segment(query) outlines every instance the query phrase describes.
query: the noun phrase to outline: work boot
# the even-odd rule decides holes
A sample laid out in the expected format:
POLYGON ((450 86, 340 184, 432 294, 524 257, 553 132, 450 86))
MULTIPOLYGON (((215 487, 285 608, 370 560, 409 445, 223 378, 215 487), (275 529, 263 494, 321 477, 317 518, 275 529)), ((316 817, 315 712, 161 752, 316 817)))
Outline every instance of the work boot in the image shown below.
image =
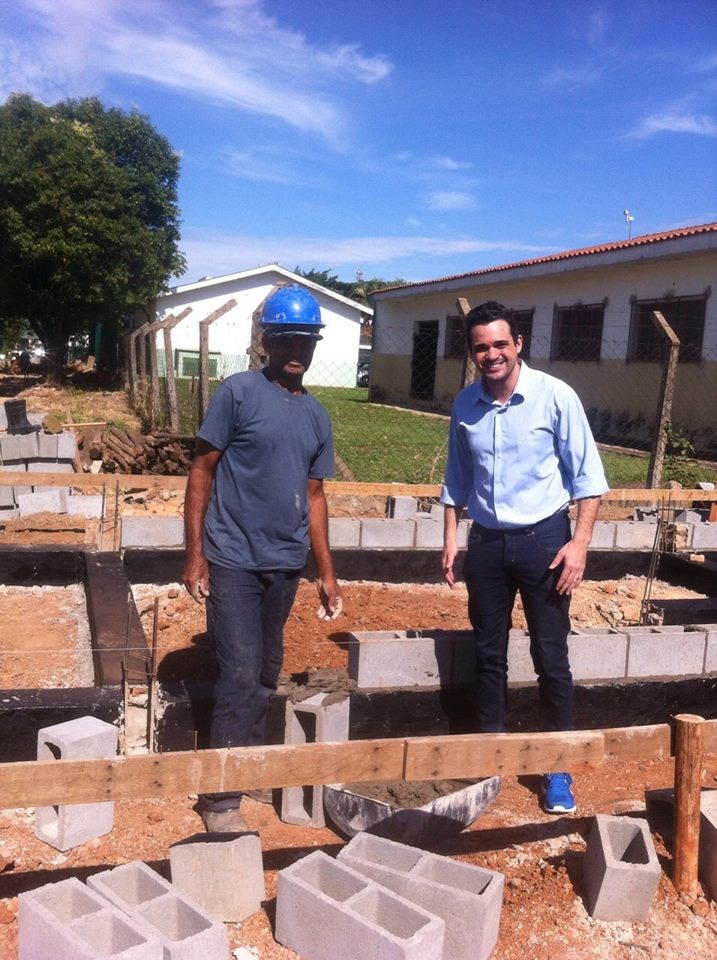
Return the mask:
POLYGON ((208 833, 232 833, 249 832, 249 827, 240 812, 239 807, 222 810, 204 810, 201 815, 205 828, 208 833))

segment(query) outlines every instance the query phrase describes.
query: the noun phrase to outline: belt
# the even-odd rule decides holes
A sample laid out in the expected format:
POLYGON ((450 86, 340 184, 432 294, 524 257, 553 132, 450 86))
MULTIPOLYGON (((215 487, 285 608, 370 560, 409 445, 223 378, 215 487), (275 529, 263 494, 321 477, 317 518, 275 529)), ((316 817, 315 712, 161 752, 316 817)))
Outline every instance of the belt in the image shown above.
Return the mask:
POLYGON ((487 527, 482 525, 476 521, 473 521, 473 527, 483 534, 496 537, 503 536, 510 534, 528 534, 539 528, 543 525, 562 518, 567 518, 568 508, 564 507, 557 511, 553 514, 530 525, 523 527, 495 528, 487 527))

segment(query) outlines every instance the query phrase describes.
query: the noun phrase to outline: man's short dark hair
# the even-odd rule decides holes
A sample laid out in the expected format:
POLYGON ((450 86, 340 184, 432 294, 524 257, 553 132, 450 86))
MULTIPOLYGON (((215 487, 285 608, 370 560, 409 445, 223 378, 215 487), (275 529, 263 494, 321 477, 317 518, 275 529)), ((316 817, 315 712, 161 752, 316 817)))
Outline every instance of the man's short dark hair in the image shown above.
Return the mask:
POLYGON ((467 343, 470 351, 471 346, 470 333, 473 327, 481 325, 487 325, 498 320, 502 320, 508 323, 513 341, 516 343, 519 335, 515 319, 515 314, 513 310, 495 301, 486 301, 471 309, 466 318, 465 323, 467 343))

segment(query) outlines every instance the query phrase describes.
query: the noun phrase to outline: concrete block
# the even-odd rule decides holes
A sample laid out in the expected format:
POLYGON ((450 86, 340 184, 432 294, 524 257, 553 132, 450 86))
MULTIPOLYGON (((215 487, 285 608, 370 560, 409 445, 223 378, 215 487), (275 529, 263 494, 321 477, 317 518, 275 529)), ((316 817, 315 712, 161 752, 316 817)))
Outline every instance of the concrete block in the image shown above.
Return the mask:
POLYGON ((34 492, 18 494, 17 499, 20 516, 26 516, 39 513, 51 513, 58 514, 66 512, 67 490, 55 487, 45 487, 34 492))
POLYGON ((415 520, 396 520, 366 519, 361 521, 361 547, 366 548, 409 548, 414 546, 415 532, 415 520))
POLYGON ((616 523, 609 521, 605 521, 597 520, 594 526, 589 548, 592 549, 613 549, 615 545, 616 535, 616 523))
POLYGON ((38 448, 38 457, 43 460, 57 461, 58 457, 58 435, 41 432, 37 434, 38 448))
POLYGON ((626 634, 608 628, 587 631, 579 630, 571 631, 568 637, 569 661, 574 680, 590 680, 624 678, 627 674, 627 662, 628 640, 626 634))
POLYGON ((321 851, 316 851, 278 873, 275 937, 278 941, 307 960, 367 960, 437 960, 443 956, 445 922, 438 917, 368 879, 345 864, 334 860, 321 851))
POLYGON ((528 630, 511 629, 509 633, 508 656, 508 683, 536 682, 536 675, 530 653, 530 638, 528 630))
POLYGON ((0 437, 0 456, 3 464, 12 463, 23 460, 21 452, 20 436, 7 434, 0 437))
POLYGON ((713 900, 717 900, 717 790, 702 790, 701 795, 701 806, 699 852, 699 872, 701 880, 713 900))
POLYGON ((16 507, 9 506, 3 507, 0 506, 0 523, 4 520, 14 519, 19 516, 19 512, 16 507))
POLYGON ((20 458, 24 460, 30 460, 38 458, 38 434, 35 432, 17 435, 17 439, 19 443, 20 458))
POLYGON ((57 460, 73 460, 77 453, 77 441, 73 432, 65 429, 62 433, 57 435, 58 443, 57 460))
POLYGON ((701 675, 704 667, 707 635, 705 631, 700 629, 687 629, 680 626, 676 627, 653 627, 639 633, 640 628, 626 628, 625 632, 629 639, 627 670, 627 677, 653 677, 701 675))
POLYGON ((81 495, 75 494, 67 497, 66 506, 68 515, 81 516, 91 518, 102 518, 102 511, 103 499, 101 495, 81 495))
POLYGON ((699 525, 695 524, 693 528, 693 533, 691 547, 696 550, 701 549, 712 550, 717 548, 717 523, 702 522, 699 525))
POLYGON ((181 547, 184 543, 184 526, 183 519, 179 517, 147 516, 128 516, 122 518, 121 527, 121 548, 138 547, 181 547))
MULTIPOLYGON (((69 804, 36 808, 35 834, 38 838, 59 850, 64 851, 95 838, 111 832, 113 824, 114 802, 69 804)), ((111 758, 117 754, 118 731, 115 726, 91 716, 87 716, 38 730, 37 760, 64 759, 94 759, 111 758)))
POLYGON ((457 545, 459 549, 465 549, 467 546, 468 538, 472 521, 465 519, 459 521, 457 532, 457 545))
POLYGON ((352 634, 349 644, 348 669, 349 677, 357 682, 359 689, 374 688, 426 686, 432 687, 450 683, 452 672, 452 651, 449 643, 438 643, 433 636, 424 636, 418 631, 367 631, 352 634))
POLYGON ((163 960, 163 947, 156 938, 149 938, 127 917, 83 884, 75 876, 18 895, 18 960, 117 960, 163 960))
MULTIPOLYGON (((348 697, 336 701, 333 694, 319 693, 300 702, 286 701, 285 716, 285 743, 293 745, 317 742, 343 742, 349 739, 349 711, 350 701, 348 697)), ((284 822, 319 828, 325 826, 323 799, 323 784, 282 788, 281 818, 284 822)))
POLYGON ((441 550, 443 546, 443 524, 430 518, 417 520, 416 525, 416 533, 415 544, 416 548, 441 550))
POLYGON ((704 670, 705 673, 717 673, 717 624, 697 624, 693 625, 695 629, 704 630, 706 635, 706 644, 704 670))
POLYGON ((361 531, 361 520, 357 518, 339 517, 331 517, 329 520, 329 540, 331 547, 335 548, 358 547, 360 543, 361 531))
POLYGON ((88 877, 88 886, 119 909, 130 915, 136 925, 149 936, 156 937, 164 947, 164 960, 204 960, 227 957, 229 948, 227 934, 224 924, 210 916, 200 906, 181 894, 157 873, 139 861, 133 861, 88 877))
POLYGON ((439 503, 433 503, 430 507, 430 511, 429 511, 431 519, 439 522, 442 524, 444 521, 445 508, 443 504, 439 503))
POLYGON ((169 849, 172 886, 205 910, 210 915, 224 922, 240 922, 259 910, 266 896, 260 839, 257 833, 229 834, 197 834, 173 844, 169 849))
POLYGON ((674 522, 679 523, 686 523, 693 524, 702 522, 702 517, 700 513, 691 509, 681 511, 674 516, 674 522))
POLYGON ((397 520, 404 520, 413 519, 417 512, 417 502, 416 498, 407 496, 388 497, 387 512, 389 518, 397 520))
POLYGON ((583 865, 583 876, 586 892, 586 908, 592 917, 599 920, 646 921, 659 883, 661 870, 647 822, 643 819, 611 816, 597 814, 589 835, 583 865))
POLYGON ((0 486, 0 508, 15 507, 16 503, 15 498, 14 487, 10 486, 0 486))
POLYGON ((338 853, 338 859, 360 873, 441 918, 445 924, 444 956, 453 960, 486 960, 494 949, 498 936, 503 897, 504 879, 502 874, 456 861, 366 833, 359 833, 338 853))
POLYGON ((655 524, 644 521, 618 521, 616 527, 615 548, 620 549, 643 550, 652 550, 655 539, 656 528, 655 524))
POLYGON ((66 461, 48 461, 37 459, 27 462, 27 468, 28 472, 37 473, 59 473, 74 474, 75 472, 73 463, 66 461))

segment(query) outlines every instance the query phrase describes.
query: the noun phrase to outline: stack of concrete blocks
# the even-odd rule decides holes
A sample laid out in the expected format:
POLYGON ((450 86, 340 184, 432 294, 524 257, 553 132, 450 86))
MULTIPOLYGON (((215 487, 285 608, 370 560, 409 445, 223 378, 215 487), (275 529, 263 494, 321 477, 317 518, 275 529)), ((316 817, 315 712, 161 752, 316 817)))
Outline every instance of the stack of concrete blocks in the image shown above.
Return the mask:
MULTIPOLYGON (((45 473, 75 473, 74 461, 77 451, 77 441, 71 430, 56 434, 34 431, 20 434, 5 434, 0 437, 0 472, 45 473)), ((53 488, 39 488, 33 492, 30 475, 26 486, 0 487, 0 518, 40 512, 67 512, 66 491, 53 488)), ((39 423, 44 418, 42 414, 30 414, 28 418, 31 423, 39 423)))
POLYGON ((444 957, 448 960, 487 960, 497 943, 503 899, 504 876, 500 873, 458 862, 364 832, 357 835, 338 854, 339 861, 442 919, 445 924, 444 957))
POLYGON ((126 915, 81 883, 79 879, 74 877, 19 894, 18 928, 18 960, 164 960, 164 948, 156 937, 149 936, 126 915))
POLYGON ((240 922, 259 910, 266 895, 260 839, 257 833, 210 833, 193 835, 170 846, 170 860, 172 885, 214 917, 225 922, 240 922))
POLYGON ((382 960, 439 960, 443 955, 445 924, 443 920, 366 877, 345 863, 340 862, 317 850, 278 873, 275 936, 278 941, 307 960, 366 960, 373 957, 382 960))
MULTIPOLYGON (((116 756, 118 743, 118 730, 114 725, 88 715, 56 725, 40 729, 38 733, 37 760, 61 760, 107 759, 116 756)), ((61 852, 111 832, 113 826, 114 802, 109 801, 96 803, 66 804, 36 808, 35 835, 61 852)))
MULTIPOLYGON (((349 696, 338 696, 334 693, 319 693, 297 703, 286 700, 285 719, 285 743, 292 745, 319 742, 344 742, 348 740, 349 728, 349 696)), ((281 820, 287 823, 318 828, 325 826, 323 799, 323 784, 314 785, 283 787, 281 798, 281 820)))
MULTIPOLYGON (((132 861, 109 870, 88 876, 87 884, 91 889, 131 919, 132 923, 148 937, 159 941, 164 949, 164 960, 226 960, 229 947, 226 928, 221 921, 211 916, 197 904, 181 894, 167 881, 140 861, 132 861)), ((231 878, 223 877, 227 883, 231 878)))
POLYGON ((586 893, 586 908, 594 919, 611 921, 646 921, 660 880, 661 871, 647 821, 643 819, 612 816, 598 814, 594 821, 583 862, 583 877, 586 893))

